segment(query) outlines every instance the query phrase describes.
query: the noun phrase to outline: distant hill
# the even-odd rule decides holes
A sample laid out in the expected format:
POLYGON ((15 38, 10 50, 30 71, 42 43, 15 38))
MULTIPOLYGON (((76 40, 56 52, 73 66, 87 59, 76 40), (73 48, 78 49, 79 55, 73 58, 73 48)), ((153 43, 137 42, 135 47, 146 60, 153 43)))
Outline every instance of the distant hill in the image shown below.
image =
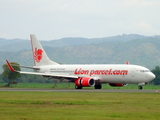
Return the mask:
MULTIPOLYGON (((135 39, 142 39, 147 37, 145 36, 134 34, 127 35, 123 34, 123 35, 114 36, 110 37, 100 38, 89 38, 91 39, 83 38, 64 38, 56 40, 44 41, 39 41, 41 42, 43 46, 58 47, 74 46, 85 45, 95 43, 110 42, 123 41, 127 41, 135 39)), ((12 51, 12 52, 14 51, 29 50, 31 49, 30 42, 30 40, 16 39, 8 39, 0 38, 0 51, 12 51)), ((39 39, 37 35, 38 40, 39 39)))
MULTIPOLYGON (((118 63, 122 64, 128 61, 132 64, 136 64, 144 66, 149 68, 152 69, 156 66, 160 64, 160 36, 152 36, 150 37, 132 34, 130 35, 125 35, 117 36, 102 38, 95 38, 91 39, 81 38, 64 38, 59 40, 45 41, 41 41, 42 44, 47 53, 51 60, 53 60, 60 63, 67 64, 118 64, 118 63)), ((30 42, 29 40, 22 40, 18 39, 10 40, 0 39, 0 66, 1 66, 5 63, 5 59, 7 59, 11 62, 16 62, 22 65, 26 65, 31 66, 33 65, 33 58, 32 58, 30 42)), ((2 71, 2 67, 0 67, 0 71, 2 71)))

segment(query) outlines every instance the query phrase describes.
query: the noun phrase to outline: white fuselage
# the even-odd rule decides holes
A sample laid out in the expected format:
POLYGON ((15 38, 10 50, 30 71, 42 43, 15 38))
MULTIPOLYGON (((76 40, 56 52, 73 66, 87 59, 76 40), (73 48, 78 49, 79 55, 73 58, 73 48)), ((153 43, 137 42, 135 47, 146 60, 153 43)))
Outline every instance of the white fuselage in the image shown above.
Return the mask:
POLYGON ((86 77, 90 77, 95 79, 96 80, 100 80, 101 83, 127 83, 136 84, 143 83, 147 83, 154 79, 155 77, 155 75, 146 68, 141 66, 136 65, 118 64, 112 64, 106 65, 101 64, 97 65, 56 65, 40 66, 40 70, 36 72, 55 74, 53 75, 66 75, 71 76, 86 77))

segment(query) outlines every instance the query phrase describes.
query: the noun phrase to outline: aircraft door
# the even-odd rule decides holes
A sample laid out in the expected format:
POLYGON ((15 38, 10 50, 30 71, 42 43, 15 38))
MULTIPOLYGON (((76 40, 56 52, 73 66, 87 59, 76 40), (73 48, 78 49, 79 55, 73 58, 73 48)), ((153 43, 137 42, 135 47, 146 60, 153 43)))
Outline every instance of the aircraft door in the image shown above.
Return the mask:
POLYGON ((135 77, 135 68, 132 68, 131 73, 131 77, 135 77))

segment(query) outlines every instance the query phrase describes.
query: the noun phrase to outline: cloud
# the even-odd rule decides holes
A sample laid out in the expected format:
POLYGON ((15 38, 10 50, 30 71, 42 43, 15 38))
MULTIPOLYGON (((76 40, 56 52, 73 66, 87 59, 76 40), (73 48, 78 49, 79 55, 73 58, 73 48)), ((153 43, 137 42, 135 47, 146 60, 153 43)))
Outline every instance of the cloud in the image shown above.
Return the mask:
POLYGON ((13 38, 20 38, 29 39, 29 34, 32 33, 37 34, 38 38, 45 39, 54 39, 66 37, 85 37, 89 38, 96 37, 104 37, 122 34, 128 34, 133 33, 146 35, 150 35, 159 34, 160 30, 160 24, 159 26, 160 17, 159 15, 160 11, 160 1, 158 0, 98 0, 100 1, 94 0, 34 0, 11 0, 13 1, 7 0, 0 0, 0 12, 1 16, 0 23, 1 28, 0 29, 0 37, 13 38))
POLYGON ((147 30, 152 29, 152 26, 144 21, 140 21, 140 22, 137 27, 141 29, 147 30))
POLYGON ((156 0, 124 0, 120 3, 121 7, 135 8, 138 7, 144 8, 145 7, 153 7, 158 6, 159 3, 160 5, 160 1, 156 0))

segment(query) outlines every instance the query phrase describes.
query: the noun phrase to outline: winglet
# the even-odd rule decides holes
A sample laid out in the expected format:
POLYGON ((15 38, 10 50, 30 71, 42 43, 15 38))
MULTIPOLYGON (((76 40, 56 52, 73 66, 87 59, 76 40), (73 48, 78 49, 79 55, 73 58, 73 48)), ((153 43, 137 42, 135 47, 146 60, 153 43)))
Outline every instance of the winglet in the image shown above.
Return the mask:
POLYGON ((15 72, 17 71, 15 70, 14 69, 8 61, 7 59, 6 62, 10 71, 15 72))

